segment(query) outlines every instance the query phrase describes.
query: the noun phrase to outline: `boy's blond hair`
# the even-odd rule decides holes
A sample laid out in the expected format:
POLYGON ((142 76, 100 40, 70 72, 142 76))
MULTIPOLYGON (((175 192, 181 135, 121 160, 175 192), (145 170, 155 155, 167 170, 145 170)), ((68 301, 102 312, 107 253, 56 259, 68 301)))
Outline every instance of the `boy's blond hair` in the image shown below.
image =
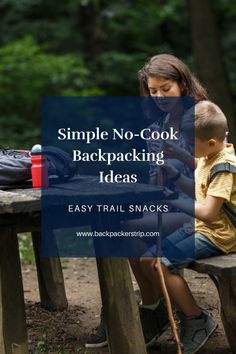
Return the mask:
POLYGON ((217 105, 210 101, 200 101, 190 110, 191 112, 187 112, 183 118, 182 127, 183 133, 190 137, 193 132, 193 127, 195 127, 195 137, 203 141, 211 139, 216 139, 222 141, 225 139, 228 128, 227 123, 227 119, 222 111, 217 105))
POLYGON ((226 133, 228 129, 227 123, 227 119, 222 111, 217 105, 210 101, 201 101, 195 105, 195 136, 201 140, 208 140, 212 138, 221 141, 225 140, 226 133))

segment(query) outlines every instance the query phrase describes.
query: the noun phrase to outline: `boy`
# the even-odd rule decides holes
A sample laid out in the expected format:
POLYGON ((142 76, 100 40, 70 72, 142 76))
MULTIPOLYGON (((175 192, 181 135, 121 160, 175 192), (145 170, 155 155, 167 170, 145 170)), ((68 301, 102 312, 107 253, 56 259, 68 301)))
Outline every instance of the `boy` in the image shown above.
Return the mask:
MULTIPOLYGON (((201 309, 197 304, 185 280, 174 270, 186 266, 194 260, 231 252, 236 252, 236 233, 234 221, 230 219, 225 211, 225 202, 233 215, 236 213, 236 159, 232 145, 224 143, 227 130, 227 121, 222 111, 216 105, 209 101, 201 101, 195 105, 195 156, 199 159, 195 173, 195 227, 186 224, 181 228, 163 240, 161 262, 169 294, 172 300, 182 312, 181 319, 181 341, 184 347, 183 354, 192 354, 197 352, 205 343, 217 326, 215 322, 206 311, 201 309), (211 174, 216 168, 216 172, 211 179, 211 174), (193 250, 194 256, 190 255, 193 250), (225 165, 228 171, 224 170, 225 165)), ((193 181, 179 173, 174 167, 166 165, 165 169, 170 179, 175 182, 176 186, 189 195, 193 181)), ((153 285, 159 283, 158 275, 147 260, 147 256, 156 256, 154 246, 146 253, 142 259, 143 272, 153 281, 153 285)), ((179 199, 170 203, 191 215, 190 206, 186 199, 179 199)), ((184 117, 182 128, 187 137, 192 128, 189 117, 184 117)))

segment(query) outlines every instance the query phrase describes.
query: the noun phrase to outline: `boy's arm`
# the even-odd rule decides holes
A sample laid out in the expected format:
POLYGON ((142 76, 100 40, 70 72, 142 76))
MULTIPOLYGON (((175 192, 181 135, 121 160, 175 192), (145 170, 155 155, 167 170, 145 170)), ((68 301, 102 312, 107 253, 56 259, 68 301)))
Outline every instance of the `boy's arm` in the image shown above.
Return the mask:
MULTIPOLYGON (((189 215, 190 215, 208 223, 213 222, 216 218, 222 206, 225 201, 229 202, 230 200, 233 187, 233 174, 228 172, 222 172, 217 174, 211 182, 208 188, 206 198, 204 204, 200 204, 199 202, 184 198, 172 201, 170 201, 171 204, 179 208, 189 215)), ((184 182, 183 178, 187 178, 182 175, 176 183, 180 187, 180 183, 184 182)))
POLYGON ((199 204, 201 203, 195 201, 195 216, 196 218, 205 222, 210 223, 214 221, 219 213, 220 209, 221 209, 224 202, 224 198, 207 195, 206 199, 205 200, 205 204, 199 204))
POLYGON ((216 197, 208 195, 207 196, 205 202, 205 204, 200 204, 199 202, 191 200, 192 199, 180 198, 176 200, 170 201, 169 202, 170 204, 180 209, 189 215, 190 215, 197 218, 198 219, 203 221, 209 223, 213 222, 216 218, 221 208, 224 201, 224 198, 216 197))

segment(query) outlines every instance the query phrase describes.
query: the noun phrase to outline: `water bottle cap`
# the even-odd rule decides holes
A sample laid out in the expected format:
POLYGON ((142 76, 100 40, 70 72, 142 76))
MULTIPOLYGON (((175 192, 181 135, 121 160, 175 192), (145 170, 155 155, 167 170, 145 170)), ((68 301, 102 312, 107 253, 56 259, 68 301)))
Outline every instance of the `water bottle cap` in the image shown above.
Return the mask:
POLYGON ((41 154, 42 150, 42 146, 39 144, 37 144, 33 146, 31 150, 31 154, 35 155, 40 154, 41 154))

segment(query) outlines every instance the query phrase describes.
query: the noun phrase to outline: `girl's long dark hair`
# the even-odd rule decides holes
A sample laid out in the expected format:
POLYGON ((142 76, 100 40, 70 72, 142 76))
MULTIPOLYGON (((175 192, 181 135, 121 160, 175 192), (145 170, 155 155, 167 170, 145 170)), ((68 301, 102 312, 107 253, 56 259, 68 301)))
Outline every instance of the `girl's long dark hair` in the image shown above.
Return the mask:
POLYGON ((142 69, 138 73, 140 84, 140 92, 142 96, 150 96, 150 94, 147 83, 148 77, 160 77, 172 80, 174 80, 178 83, 181 90, 181 95, 194 97, 196 103, 203 100, 209 100, 208 95, 206 90, 195 77, 186 64, 185 64, 175 56, 168 54, 160 54, 155 56, 154 56, 146 62, 142 69))

